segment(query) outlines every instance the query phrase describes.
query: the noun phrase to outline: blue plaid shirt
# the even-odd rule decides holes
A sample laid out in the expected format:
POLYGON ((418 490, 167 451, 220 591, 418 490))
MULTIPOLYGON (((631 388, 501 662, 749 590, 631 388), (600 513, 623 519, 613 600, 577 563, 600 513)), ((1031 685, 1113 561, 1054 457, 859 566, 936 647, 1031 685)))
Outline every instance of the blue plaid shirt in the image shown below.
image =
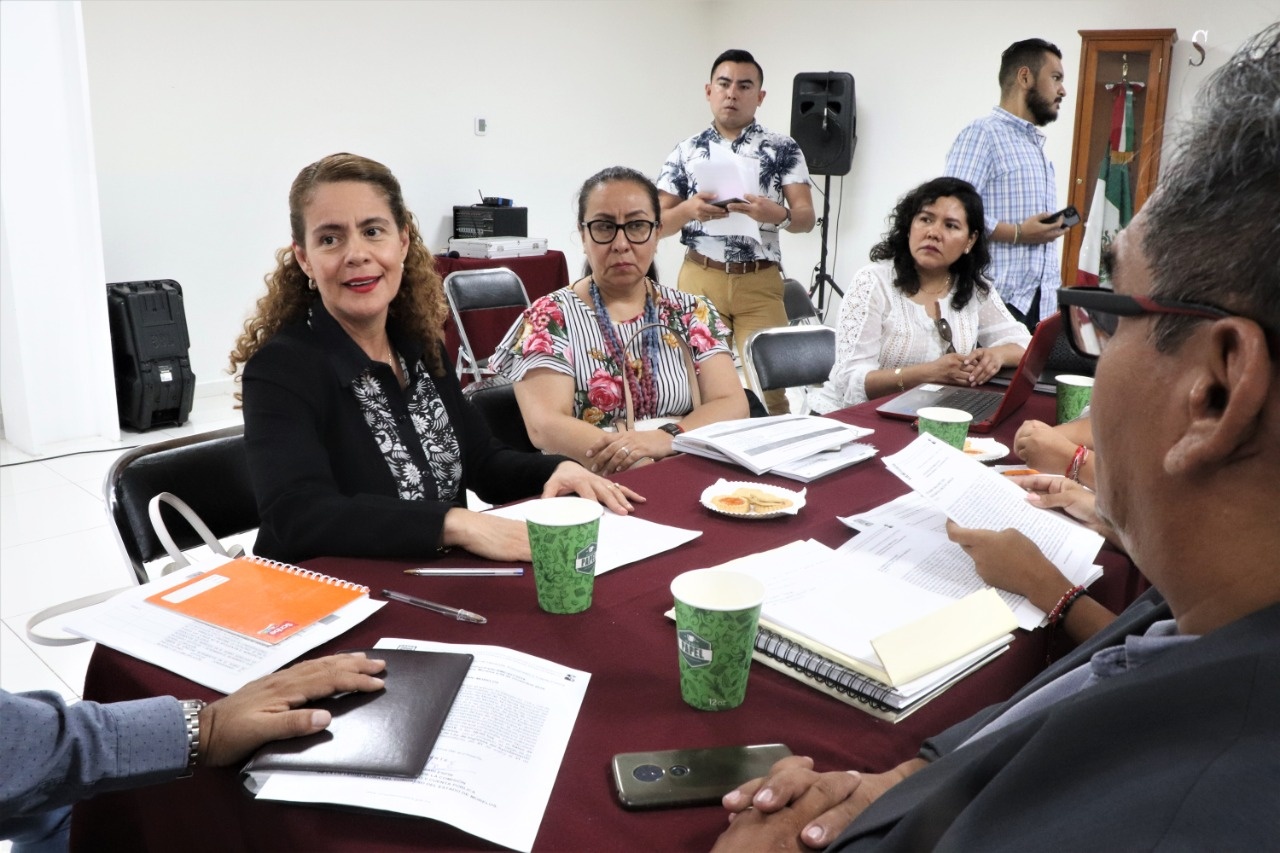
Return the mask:
MULTIPOLYGON (((1045 135, 1034 125, 997 106, 990 114, 974 121, 960 132, 948 154, 945 174, 963 179, 974 185, 983 198, 986 230, 988 234, 1001 222, 1016 224, 1037 213, 1051 213, 1058 209, 1054 166, 1044 154, 1045 135)), ((1057 310, 1057 290, 1062 284, 1057 241, 1033 246, 993 241, 990 245, 992 261, 988 274, 1005 302, 1026 314, 1036 293, 1040 291, 1040 317, 1048 316, 1057 310)))

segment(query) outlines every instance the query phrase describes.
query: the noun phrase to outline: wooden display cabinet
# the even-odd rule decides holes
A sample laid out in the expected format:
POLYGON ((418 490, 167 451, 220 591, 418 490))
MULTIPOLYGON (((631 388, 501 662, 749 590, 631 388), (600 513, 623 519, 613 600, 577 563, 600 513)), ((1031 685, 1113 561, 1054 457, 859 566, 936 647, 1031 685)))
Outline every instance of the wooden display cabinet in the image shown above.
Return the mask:
MULTIPOLYGON (((1113 93, 1105 85, 1125 80, 1145 85, 1134 94, 1134 135, 1135 155, 1131 171, 1135 213, 1140 209, 1157 184, 1167 98, 1172 46, 1177 37, 1175 29, 1147 29, 1143 30, 1080 30, 1082 44, 1068 198, 1084 218, 1088 217, 1101 161, 1109 149, 1113 93)), ((1084 226, 1069 229, 1063 240, 1062 271, 1064 285, 1074 285, 1084 226)))

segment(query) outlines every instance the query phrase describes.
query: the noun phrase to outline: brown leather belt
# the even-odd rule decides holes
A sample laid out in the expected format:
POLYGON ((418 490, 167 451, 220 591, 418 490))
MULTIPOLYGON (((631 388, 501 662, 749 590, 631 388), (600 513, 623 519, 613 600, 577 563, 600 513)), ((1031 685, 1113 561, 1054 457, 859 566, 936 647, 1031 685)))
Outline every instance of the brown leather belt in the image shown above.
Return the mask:
POLYGON ((704 268, 716 270, 736 275, 749 274, 778 266, 777 262, 769 260, 759 260, 748 262, 722 262, 709 258, 689 248, 686 253, 686 259, 704 268))

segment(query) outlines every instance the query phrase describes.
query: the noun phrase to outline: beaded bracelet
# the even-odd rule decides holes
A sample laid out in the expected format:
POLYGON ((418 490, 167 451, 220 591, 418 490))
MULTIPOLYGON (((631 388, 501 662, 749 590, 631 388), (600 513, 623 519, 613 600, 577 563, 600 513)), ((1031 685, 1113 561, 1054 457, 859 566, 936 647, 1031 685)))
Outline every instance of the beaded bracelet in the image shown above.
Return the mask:
POLYGON ((1050 625, 1055 625, 1063 619, 1064 619, 1067 612, 1077 599, 1085 594, 1085 590, 1083 586, 1077 585, 1071 588, 1061 597, 1048 616, 1048 621, 1050 625))
POLYGON ((1089 453, 1088 448, 1082 445, 1078 445, 1065 473, 1068 478, 1078 483, 1080 482, 1079 477, 1081 468, 1088 457, 1089 453))

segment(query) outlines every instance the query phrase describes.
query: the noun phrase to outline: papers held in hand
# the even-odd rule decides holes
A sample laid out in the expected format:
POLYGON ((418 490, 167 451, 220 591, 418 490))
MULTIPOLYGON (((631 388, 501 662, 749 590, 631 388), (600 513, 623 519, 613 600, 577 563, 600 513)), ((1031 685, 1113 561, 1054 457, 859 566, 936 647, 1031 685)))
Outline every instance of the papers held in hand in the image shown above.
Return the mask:
POLYGON ((264 746, 241 771, 248 776, 276 771, 338 772, 416 778, 424 768, 474 657, 470 654, 384 649, 364 650, 369 657, 386 660, 383 690, 371 693, 354 692, 312 703, 309 707, 331 711, 332 721, 327 730, 305 737, 275 741, 264 746))

